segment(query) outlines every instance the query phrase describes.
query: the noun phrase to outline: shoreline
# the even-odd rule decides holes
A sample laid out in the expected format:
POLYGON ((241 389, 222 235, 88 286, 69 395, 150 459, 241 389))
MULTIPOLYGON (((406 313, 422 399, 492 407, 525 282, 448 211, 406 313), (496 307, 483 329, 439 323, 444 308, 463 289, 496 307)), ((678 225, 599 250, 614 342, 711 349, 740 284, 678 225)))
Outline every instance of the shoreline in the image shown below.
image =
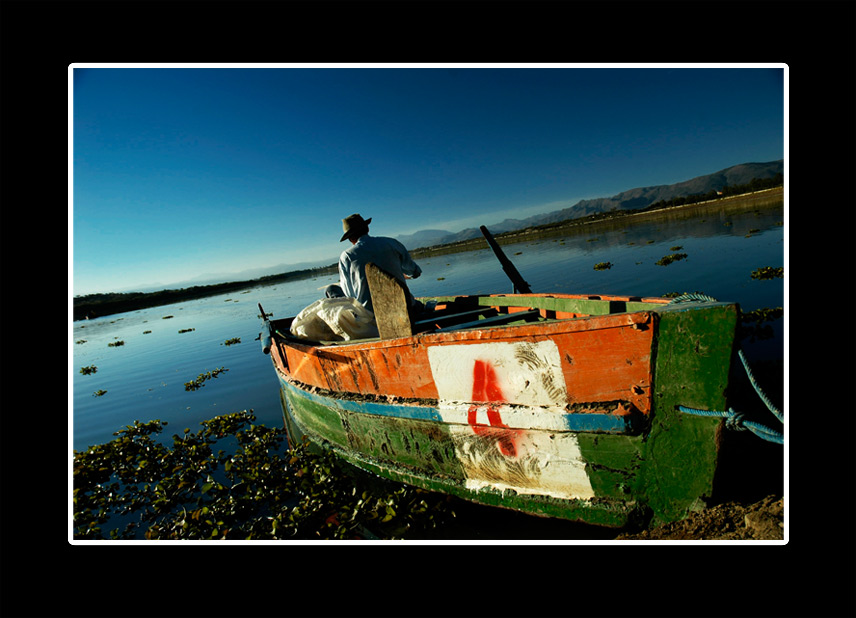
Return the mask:
MULTIPOLYGON (((712 207, 724 208, 737 212, 741 212, 761 207, 773 206, 784 199, 783 186, 753 192, 688 204, 659 208, 655 210, 629 211, 611 211, 607 213, 525 228, 493 235, 499 244, 509 244, 534 239, 596 231, 605 228, 614 228, 617 222, 639 223, 666 219, 676 216, 687 218, 694 216, 712 207)), ((484 238, 480 237, 443 245, 419 248, 409 251, 414 259, 487 248, 487 244, 484 238)))
MULTIPOLYGON (((689 218, 712 208, 725 208, 734 212, 741 212, 762 207, 776 206, 784 201, 784 187, 780 186, 743 194, 718 198, 713 200, 640 211, 614 211, 496 234, 494 238, 500 245, 563 235, 575 235, 613 228, 619 223, 630 224, 675 218, 689 218)), ((228 292, 235 292, 292 280, 298 280, 337 273, 337 263, 327 266, 266 276, 257 279, 151 292, 112 293, 88 295, 80 298, 94 297, 99 300, 77 302, 73 298, 73 321, 83 320, 208 297, 228 292)), ((484 237, 479 237, 453 243, 417 248, 410 251, 412 258, 417 259, 484 249, 489 247, 484 237)))

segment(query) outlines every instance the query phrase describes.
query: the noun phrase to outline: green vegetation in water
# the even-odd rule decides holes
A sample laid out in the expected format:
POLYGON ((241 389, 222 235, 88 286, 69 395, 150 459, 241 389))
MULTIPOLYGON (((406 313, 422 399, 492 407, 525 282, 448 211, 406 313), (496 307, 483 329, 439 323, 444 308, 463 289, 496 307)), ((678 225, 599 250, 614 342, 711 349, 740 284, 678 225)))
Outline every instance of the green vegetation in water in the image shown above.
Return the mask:
POLYGON ((594 265, 594 270, 606 270, 612 268, 613 264, 610 262, 601 262, 594 265))
POLYGON ((167 319, 171 319, 175 317, 172 315, 166 315, 168 316, 164 316, 161 318, 165 320, 167 319))
POLYGON ((172 445, 161 444, 153 438, 167 423, 158 420, 126 426, 113 441, 73 454, 73 537, 80 540, 123 539, 247 540, 310 539, 420 538, 453 518, 449 497, 398 484, 380 483, 349 468, 329 452, 311 449, 304 443, 281 453, 286 430, 256 425, 252 410, 223 415, 203 422, 201 431, 172 436, 172 445))
POLYGON ((93 374, 97 372, 97 366, 93 365, 89 365, 91 366, 85 366, 80 369, 80 373, 84 375, 89 375, 93 374))
POLYGON ((147 330, 143 331, 143 334, 150 334, 153 332, 150 330, 147 330))
POLYGON ((119 347, 124 345, 125 343, 123 340, 107 343, 108 347, 119 347))
POLYGON ((231 338, 224 341, 223 345, 228 346, 241 343, 241 339, 238 337, 234 338, 231 338))
POLYGON ((204 386, 206 380, 217 378, 219 374, 229 370, 222 367, 199 375, 195 380, 187 382, 184 385, 186 391, 194 391, 204 386))
POLYGON ((93 396, 98 397, 102 396, 107 393, 107 392, 108 391, 99 389, 99 390, 94 392, 93 395, 93 396))
POLYGON ((773 338, 775 335, 773 328, 769 323, 782 318, 784 314, 782 306, 773 308, 762 308, 740 314, 740 322, 737 335, 738 340, 742 340, 747 339, 753 342, 757 340, 765 340, 773 338))
POLYGON ((182 329, 178 331, 179 334, 188 333, 186 332, 191 332, 195 331, 195 328, 189 328, 187 329, 182 329))
POLYGON ((675 261, 686 259, 689 256, 685 253, 675 253, 663 257, 654 264, 661 265, 665 266, 670 264, 675 261))
POLYGON ((752 279, 760 280, 764 280, 776 278, 783 278, 784 274, 784 270, 783 267, 763 267, 753 271, 751 274, 752 279))

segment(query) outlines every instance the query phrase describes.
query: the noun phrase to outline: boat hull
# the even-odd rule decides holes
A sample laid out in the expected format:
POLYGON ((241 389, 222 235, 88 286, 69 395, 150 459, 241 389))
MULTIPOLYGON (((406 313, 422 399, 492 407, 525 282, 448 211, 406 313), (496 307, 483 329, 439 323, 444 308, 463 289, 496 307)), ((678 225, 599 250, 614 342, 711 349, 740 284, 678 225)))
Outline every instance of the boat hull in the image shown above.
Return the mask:
POLYGON ((737 313, 733 303, 696 303, 686 306, 651 303, 641 310, 463 332, 436 333, 395 340, 310 347, 293 341, 278 340, 270 347, 284 399, 288 428, 330 448, 358 467, 390 479, 493 506, 619 528, 636 518, 660 522, 680 519, 710 496, 717 464, 721 419, 682 415, 675 406, 723 409, 737 313))

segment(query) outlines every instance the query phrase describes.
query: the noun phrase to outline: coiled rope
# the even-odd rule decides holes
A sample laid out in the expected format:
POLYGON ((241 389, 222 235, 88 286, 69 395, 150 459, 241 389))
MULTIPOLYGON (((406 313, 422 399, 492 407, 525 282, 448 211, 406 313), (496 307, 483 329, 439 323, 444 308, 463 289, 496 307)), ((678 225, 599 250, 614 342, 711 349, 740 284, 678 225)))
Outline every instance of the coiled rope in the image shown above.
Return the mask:
MULTIPOLYGON (((726 411, 707 411, 679 405, 677 407, 681 412, 698 416, 716 416, 725 418, 726 427, 733 430, 749 430, 764 440, 780 444, 784 443, 783 433, 752 421, 745 420, 745 415, 735 412, 731 407, 726 411)), ((773 404, 757 383, 742 349, 738 349, 738 354, 747 376, 755 391, 767 407, 781 423, 785 422, 782 414, 773 404)), ((669 304, 689 302, 717 302, 716 299, 700 293, 687 293, 674 298, 669 304)))

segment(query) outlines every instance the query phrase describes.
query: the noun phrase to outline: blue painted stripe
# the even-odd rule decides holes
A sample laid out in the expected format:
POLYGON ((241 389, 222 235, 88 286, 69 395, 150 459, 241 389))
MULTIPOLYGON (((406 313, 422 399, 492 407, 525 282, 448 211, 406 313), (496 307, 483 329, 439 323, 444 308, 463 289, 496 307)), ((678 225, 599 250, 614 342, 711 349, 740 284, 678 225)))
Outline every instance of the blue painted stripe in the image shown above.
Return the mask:
POLYGON ((388 404, 365 401, 357 401, 328 397, 305 391, 294 386, 286 381, 281 380, 282 384, 298 395, 325 407, 342 409, 346 411, 383 416, 428 420, 442 422, 442 417, 436 407, 394 404, 388 404))
MULTIPOLYGON (((402 404, 396 404, 339 399, 305 391, 282 379, 279 381, 294 394, 326 407, 356 413, 376 415, 381 416, 444 422, 442 415, 437 407, 402 404)), ((633 415, 621 416, 606 414, 582 413, 563 414, 567 431, 624 434, 637 433, 638 423, 633 415)))

